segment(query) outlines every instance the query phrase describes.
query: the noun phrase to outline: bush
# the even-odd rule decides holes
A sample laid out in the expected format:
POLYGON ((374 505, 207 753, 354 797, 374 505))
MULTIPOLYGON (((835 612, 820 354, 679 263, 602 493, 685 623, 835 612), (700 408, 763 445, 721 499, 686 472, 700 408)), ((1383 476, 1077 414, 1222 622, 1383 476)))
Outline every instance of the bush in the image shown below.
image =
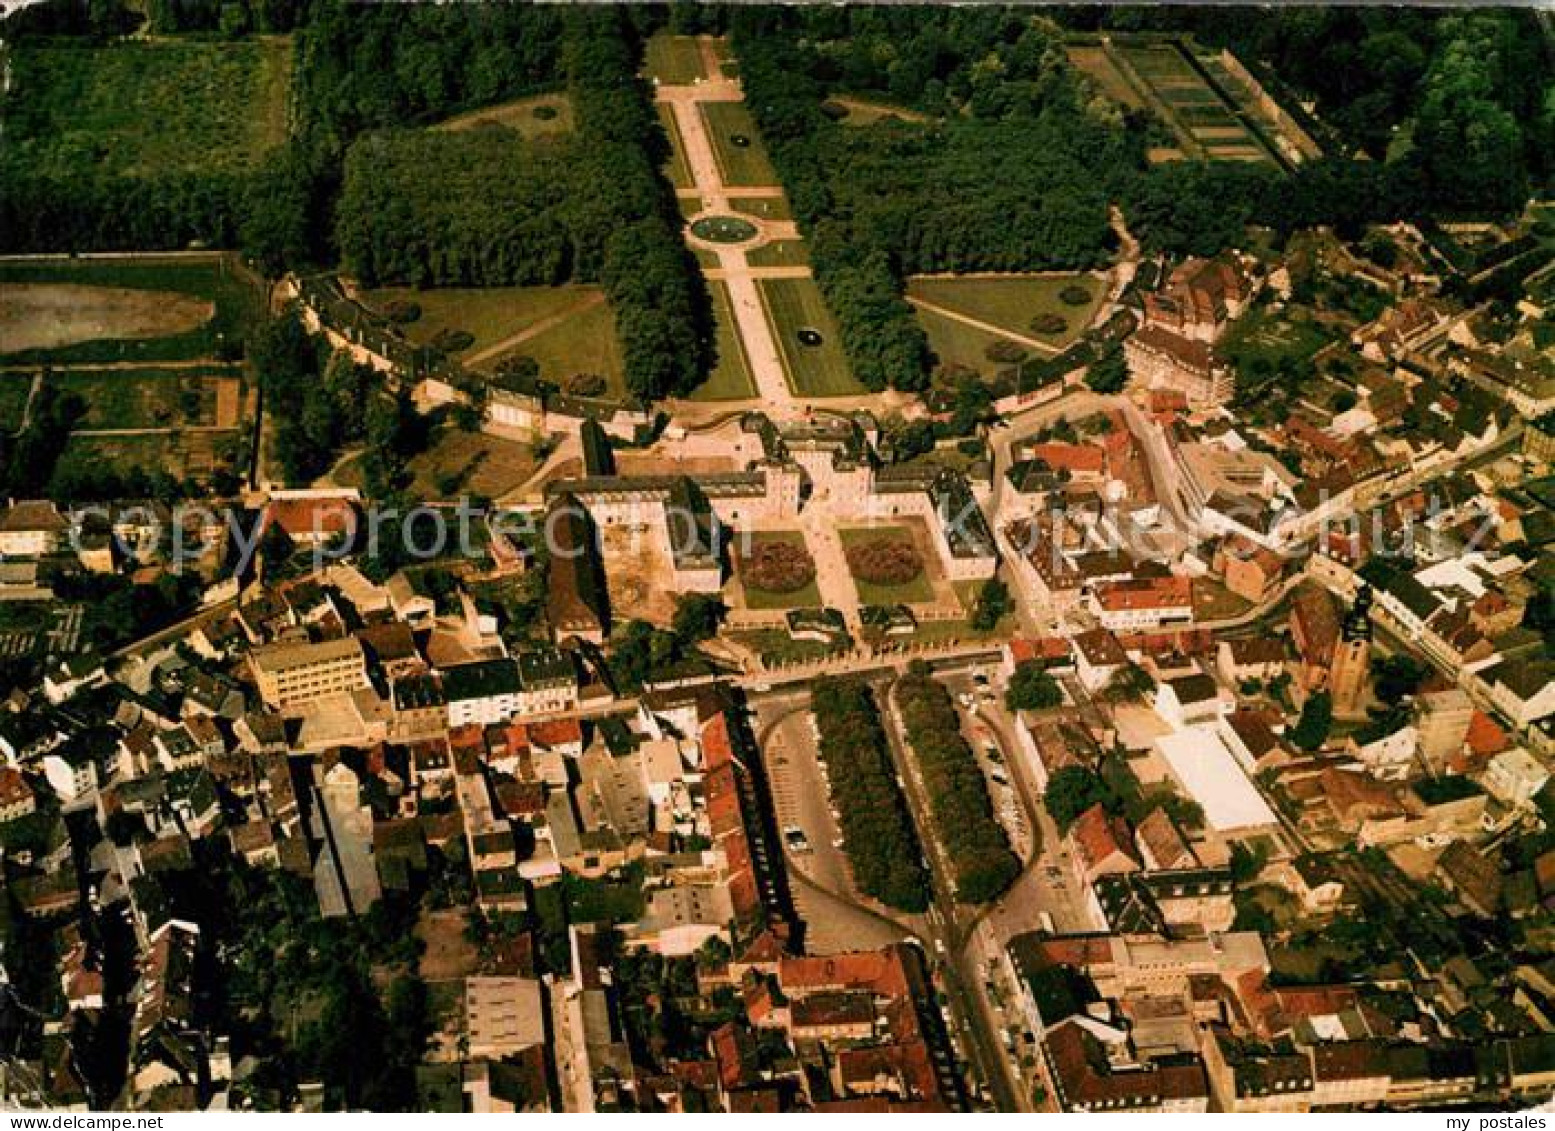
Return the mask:
POLYGON ((422 316, 422 309, 419 304, 411 300, 397 299, 386 303, 382 310, 383 315, 390 321, 399 325, 412 324, 422 316))
POLYGON ((1061 315, 1051 312, 1043 312, 1032 318, 1029 325, 1031 330, 1040 334, 1058 334, 1064 332, 1068 326, 1068 321, 1061 315))
POLYGON ((558 112, 554 106, 546 104, 542 104, 533 108, 532 115, 535 119, 542 121, 551 121, 557 118, 558 112))
POLYGON ((877 708, 866 684, 823 677, 812 684, 812 706, 819 735, 818 751, 827 769, 830 797, 839 814, 844 849, 859 890, 889 906, 909 912, 922 912, 929 906, 929 882, 919 841, 896 775, 877 708))
POLYGON ((455 353, 466 349, 473 345, 475 339, 472 333, 461 329, 451 328, 445 328, 437 333, 432 339, 430 344, 435 349, 444 353, 455 353))
POLYGON ((1020 872, 1020 862, 1011 849, 1004 829, 995 818, 986 780, 973 752, 960 732, 960 721, 947 689, 926 675, 915 671, 897 684, 897 696, 907 736, 919 763, 941 845, 946 849, 954 875, 957 901, 965 903, 985 903, 1006 890, 1020 872))
POLYGON ((746 585, 771 593, 793 593, 807 586, 815 578, 815 563, 804 546, 796 543, 767 540, 756 545, 742 557, 740 573, 746 585))
POLYGON ((1026 350, 1012 342, 1002 339, 992 343, 985 348, 984 354, 987 359, 992 362, 1006 365, 1020 363, 1027 355, 1026 350))
POLYGON ((591 373, 578 373, 569 377, 566 382, 566 391, 571 395, 581 397, 598 397, 606 391, 607 385, 606 379, 602 375, 591 373))
POLYGON ((1091 300, 1091 293, 1088 288, 1078 284, 1070 284, 1061 290, 1059 297, 1064 304, 1072 306, 1083 306, 1091 300))
POLYGON ((856 578, 871 584, 886 586, 907 584, 921 575, 923 564, 917 550, 911 541, 903 538, 883 538, 864 543, 858 543, 847 547, 845 553, 851 571, 856 578))

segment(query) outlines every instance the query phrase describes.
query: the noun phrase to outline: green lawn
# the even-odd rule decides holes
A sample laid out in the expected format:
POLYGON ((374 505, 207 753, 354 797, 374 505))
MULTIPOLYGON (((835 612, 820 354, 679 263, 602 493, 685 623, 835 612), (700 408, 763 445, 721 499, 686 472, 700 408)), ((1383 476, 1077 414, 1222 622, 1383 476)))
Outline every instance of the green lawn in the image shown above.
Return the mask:
POLYGON ((763 280, 758 283, 769 320, 783 357, 790 385, 797 395, 816 397, 856 395, 868 392, 851 374, 841 343, 840 333, 812 278, 763 280), (808 346, 799 342, 798 331, 808 328, 818 331, 822 336, 820 345, 808 346))
POLYGON ((715 342, 718 356, 716 365, 706 381, 694 391, 690 399, 697 401, 737 400, 755 397, 756 389, 748 368, 743 346, 734 323, 727 286, 722 281, 710 280, 708 284, 715 322, 715 342))
MULTIPOLYGON (((798 590, 787 593, 776 593, 745 585, 742 577, 741 582, 747 609, 760 610, 821 607, 821 598, 817 583, 814 579, 798 590)), ((803 533, 796 531, 751 532, 748 536, 751 551, 766 542, 805 545, 803 533)), ((743 547, 744 542, 736 540, 736 551, 743 547)))
MULTIPOLYGON (((928 603, 934 600, 933 590, 925 572, 902 585, 880 585, 864 581, 855 576, 852 579, 861 605, 884 605, 928 603)), ((838 532, 845 551, 850 548, 887 540, 906 540, 918 544, 911 530, 902 526, 876 526, 865 528, 842 528, 838 532)))
POLYGON ((940 362, 960 365, 976 371, 986 380, 991 379, 998 370, 1006 368, 1007 364, 990 361, 986 353, 987 348, 996 342, 1009 340, 936 313, 919 308, 915 310, 916 318, 926 334, 931 349, 940 362))
POLYGON ((850 95, 838 95, 828 100, 827 107, 834 112, 841 111, 846 112, 838 120, 844 125, 856 127, 867 127, 885 121, 908 122, 919 124, 928 122, 928 116, 919 111, 897 105, 872 97, 862 97, 850 95))
POLYGON ((268 37, 231 41, 186 38, 125 41, 99 46, 31 39, 19 40, 10 49, 11 75, 5 104, 5 163, 34 174, 67 177, 91 174, 146 176, 185 171, 215 173, 247 170, 286 138, 292 45, 287 37, 268 37))
POLYGON ((756 652, 768 664, 805 662, 825 658, 841 650, 843 646, 834 646, 812 640, 793 640, 784 629, 771 629, 745 632, 732 634, 732 639, 756 652))
POLYGON ((752 197, 730 196, 728 200, 729 206, 735 211, 759 218, 776 222, 789 222, 793 220, 793 215, 785 197, 752 197))
MULTIPOLYGON (((478 433, 468 433, 445 423, 437 432, 430 446, 411 459, 408 468, 414 480, 409 491, 418 498, 438 499, 468 495, 499 496, 520 487, 538 466, 529 445, 478 433)), ((334 476, 342 486, 362 487, 364 483, 359 456, 344 464, 334 476)))
POLYGON ((566 319, 483 363, 481 368, 493 368, 505 356, 527 355, 539 362, 541 378, 557 383, 566 392, 566 378, 579 373, 593 373, 605 377, 607 384, 605 398, 624 399, 627 395, 623 374, 623 363, 613 315, 606 303, 599 303, 566 319))
POLYGON ((941 307, 1042 342, 1060 350, 1077 338, 1087 326, 1104 293, 1101 281, 1089 275, 1043 275, 975 278, 935 277, 915 277, 908 282, 908 294, 941 307), (1041 332, 1032 327, 1033 318, 1049 313, 1065 319, 1066 328, 1059 332, 1041 332), (1060 299, 1059 294, 1070 285, 1084 286, 1091 298, 1083 304, 1071 307, 1060 299))
POLYGON ((730 187, 776 185, 780 183, 766 151, 753 117, 744 103, 701 103, 698 108, 708 132, 722 179, 730 187), (741 147, 733 140, 738 135, 749 143, 741 147))
POLYGON ((646 45, 645 71, 649 77, 668 85, 689 85, 698 80, 708 78, 703 68, 701 51, 695 37, 673 35, 661 32, 651 36, 646 45))
POLYGON ((29 372, 13 372, 0 374, 0 431, 8 433, 16 431, 21 425, 30 393, 34 375, 29 372))
POLYGON ((678 189, 687 189, 696 187, 685 155, 684 144, 672 110, 667 104, 657 103, 655 108, 660 124, 667 136, 671 152, 667 173, 674 187, 678 189))
POLYGON ((76 427, 83 429, 177 428, 188 425, 210 425, 215 423, 216 383, 207 378, 238 375, 235 370, 173 369, 60 370, 47 377, 50 384, 59 389, 77 394, 88 408, 76 427))
POLYGON ((468 112, 449 119, 435 128, 458 131, 481 128, 505 128, 516 132, 526 140, 571 133, 575 122, 571 101, 565 93, 553 92, 533 96, 468 112))
MULTIPOLYGON (((263 314, 265 293, 262 283, 237 265, 236 256, 214 255, 205 260, 147 258, 131 260, 51 259, 0 261, 0 283, 67 284, 79 286, 174 292, 212 301, 215 314, 200 327, 159 337, 123 338, 104 337, 50 348, 21 350, 5 356, 7 361, 20 363, 49 362, 61 363, 190 360, 235 350, 245 337, 251 320, 263 314)), ((0 321, 6 317, 5 304, 0 302, 0 321)))
POLYGON ((809 256, 805 244, 799 240, 779 240, 752 249, 746 252, 747 261, 752 266, 809 266, 809 256))
POLYGON ((599 293, 598 287, 575 285, 498 288, 440 288, 420 290, 412 288, 383 288, 362 292, 361 301, 371 309, 382 311, 391 301, 411 301, 422 309, 419 318, 401 327, 408 338, 419 344, 430 344, 442 330, 463 330, 475 336, 473 344, 453 356, 467 359, 551 317, 557 316, 599 293))

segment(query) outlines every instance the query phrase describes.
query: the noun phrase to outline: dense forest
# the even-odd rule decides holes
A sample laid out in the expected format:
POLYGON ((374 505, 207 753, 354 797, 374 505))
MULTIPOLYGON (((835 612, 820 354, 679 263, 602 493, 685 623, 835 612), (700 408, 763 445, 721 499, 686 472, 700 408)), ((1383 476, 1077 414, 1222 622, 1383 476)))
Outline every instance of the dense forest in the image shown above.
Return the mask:
POLYGON ((1068 64, 1057 27, 1020 9, 863 7, 739 8, 730 18, 747 95, 812 246, 816 277, 837 317, 856 373, 871 388, 925 386, 928 350, 901 296, 904 276, 921 271, 1064 269, 1093 265, 1110 250, 1106 203, 1117 202, 1148 251, 1208 255, 1239 242, 1248 223, 1268 226, 1280 234, 1323 223, 1354 231, 1368 222, 1518 210, 1533 183, 1548 182, 1555 145, 1555 104, 1531 14, 1523 12, 1432 13, 1154 9, 1056 13, 1070 26, 1173 29, 1228 43, 1253 61, 1267 60, 1325 112, 1358 100, 1379 113, 1335 116, 1349 147, 1288 174, 1269 166, 1222 163, 1145 164, 1144 152, 1163 127, 1145 115, 1120 112, 1068 64), (931 117, 927 123, 896 122, 856 130, 831 120, 826 99, 847 91, 876 95, 931 117), (1397 50, 1375 71, 1341 62, 1377 58, 1397 50))
POLYGON ((893 908, 921 913, 929 904, 929 883, 918 838, 898 783, 877 707, 868 688, 860 682, 826 678, 812 684, 812 705, 820 736, 819 751, 827 770, 833 804, 838 809, 845 850, 859 889, 893 908))
POLYGON ((289 139, 242 169, 195 166, 126 172, 83 151, 69 173, 0 155, 0 246, 9 251, 241 246, 269 271, 346 258, 369 278, 422 283, 598 280, 611 292, 633 393, 649 399, 692 387, 710 356, 706 294, 677 234, 681 219, 659 170, 666 144, 636 71, 643 38, 667 18, 672 29, 732 31, 749 99, 810 244, 817 281, 836 315, 855 374, 869 387, 925 388, 932 357, 902 292, 904 276, 919 271, 1070 269, 1096 265, 1114 250, 1107 206, 1117 204, 1148 251, 1205 254, 1236 242, 1249 222, 1283 233, 1322 222, 1350 230, 1375 220, 1512 212, 1555 171, 1555 105, 1544 38, 1530 11, 1059 9, 1034 18, 1029 8, 840 6, 573 10, 513 3, 360 5, 333 0, 152 0, 142 13, 116 0, 52 0, 7 19, 7 38, 105 43, 136 30, 226 39, 293 29, 296 41, 289 139), (1146 114, 1121 111, 1068 63, 1062 35, 1071 30, 1170 30, 1234 48, 1290 103, 1312 101, 1329 155, 1288 175, 1271 167, 1227 163, 1146 165, 1144 154, 1164 128, 1146 114), (468 136, 453 140, 403 132, 471 108, 565 86, 574 101, 578 125, 573 138, 541 145, 468 136), (827 98, 847 91, 886 99, 927 118, 856 129, 837 124, 827 98))
POLYGON ((994 815, 985 778, 973 751, 961 733, 959 718, 948 690, 925 672, 914 671, 897 683, 895 693, 909 741, 920 768, 940 839, 955 875, 957 900, 968 903, 984 903, 1000 895, 1020 873, 1020 862, 1011 850, 1005 831, 994 815))
MULTIPOLYGON (((680 220, 674 196, 658 171, 668 146, 637 73, 638 40, 629 22, 613 10, 570 13, 562 32, 560 71, 573 105, 577 128, 572 136, 527 142, 506 131, 438 132, 402 130, 368 133, 349 146, 336 214, 338 244, 346 267, 366 283, 477 286, 601 282, 608 294, 622 343, 627 387, 642 401, 688 391, 700 381, 711 360, 710 303, 694 260, 679 236, 680 220)), ((400 100, 384 91, 347 113, 334 96, 320 98, 336 123, 372 121, 400 100)))

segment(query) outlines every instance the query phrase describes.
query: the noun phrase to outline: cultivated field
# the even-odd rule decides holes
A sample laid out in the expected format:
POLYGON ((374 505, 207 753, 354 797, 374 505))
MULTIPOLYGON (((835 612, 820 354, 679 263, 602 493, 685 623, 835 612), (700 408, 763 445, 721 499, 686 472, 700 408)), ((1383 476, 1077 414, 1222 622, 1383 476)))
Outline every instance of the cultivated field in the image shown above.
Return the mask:
POLYGON ((177 429, 185 427, 233 427, 237 425, 242 377, 237 367, 163 369, 138 367, 130 369, 56 371, 45 379, 58 389, 79 395, 88 408, 77 427, 84 430, 151 429, 177 429), (224 395, 223 386, 231 386, 224 395))
POLYGON ((649 39, 646 46, 645 71, 648 77, 666 85, 688 85, 708 77, 703 67, 701 50, 695 37, 657 33, 649 39))
POLYGON ((517 132, 526 140, 571 133, 574 127, 574 116, 570 100, 565 93, 555 92, 529 97, 468 112, 447 120, 434 128, 459 131, 480 128, 504 128, 517 132))
POLYGON ((1100 45, 1070 44, 1066 51, 1072 65, 1093 80, 1102 93, 1122 106, 1131 109, 1143 109, 1147 104, 1114 61, 1110 53, 1100 45))
POLYGON ((161 431, 139 434, 110 436, 76 433, 71 435, 61 463, 102 466, 122 474, 137 469, 146 473, 166 472, 176 478, 206 478, 218 470, 230 466, 245 438, 241 432, 186 432, 161 431))
POLYGON ((698 107, 705 124, 723 182, 730 187, 775 185, 780 183, 749 110, 743 103, 700 103, 698 107))
POLYGON ((1239 117, 1235 106, 1201 74, 1185 51, 1173 41, 1131 41, 1113 48, 1113 60, 1131 72, 1156 109, 1177 134, 1187 155, 1210 160, 1274 161, 1273 155, 1239 117))
POLYGON ((796 395, 814 397, 857 395, 867 391, 852 375, 842 348, 839 331, 814 281, 808 278, 761 280, 759 286, 768 318, 782 354, 790 385, 796 395), (800 340, 801 331, 814 331, 821 336, 817 344, 806 344, 800 340))
POLYGON ((206 41, 187 38, 127 41, 99 47, 27 40, 12 46, 9 92, 5 101, 5 160, 33 173, 66 177, 92 172, 125 175, 163 175, 173 171, 228 172, 250 169, 265 152, 284 142, 292 54, 290 39, 273 37, 231 41, 206 41))
POLYGON ((710 280, 707 283, 712 301, 712 309, 715 321, 715 344, 717 352, 717 363, 706 381, 694 391, 690 399, 700 401, 737 400, 755 397, 756 389, 750 373, 742 342, 736 330, 727 287, 722 281, 710 280))

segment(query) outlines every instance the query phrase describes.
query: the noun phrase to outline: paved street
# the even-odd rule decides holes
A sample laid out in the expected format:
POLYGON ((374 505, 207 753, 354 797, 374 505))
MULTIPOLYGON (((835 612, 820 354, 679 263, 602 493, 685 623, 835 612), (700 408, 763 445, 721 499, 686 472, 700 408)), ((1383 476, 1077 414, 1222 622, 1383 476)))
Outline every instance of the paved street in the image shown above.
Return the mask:
POLYGON ((807 693, 774 700, 757 708, 756 728, 784 847, 785 864, 792 878, 795 906, 806 927, 805 947, 808 952, 826 954, 882 946, 920 934, 926 925, 922 917, 898 914, 856 892, 839 827, 831 811, 828 788, 818 756, 807 693), (803 842, 791 840, 789 829, 802 832, 803 842))

